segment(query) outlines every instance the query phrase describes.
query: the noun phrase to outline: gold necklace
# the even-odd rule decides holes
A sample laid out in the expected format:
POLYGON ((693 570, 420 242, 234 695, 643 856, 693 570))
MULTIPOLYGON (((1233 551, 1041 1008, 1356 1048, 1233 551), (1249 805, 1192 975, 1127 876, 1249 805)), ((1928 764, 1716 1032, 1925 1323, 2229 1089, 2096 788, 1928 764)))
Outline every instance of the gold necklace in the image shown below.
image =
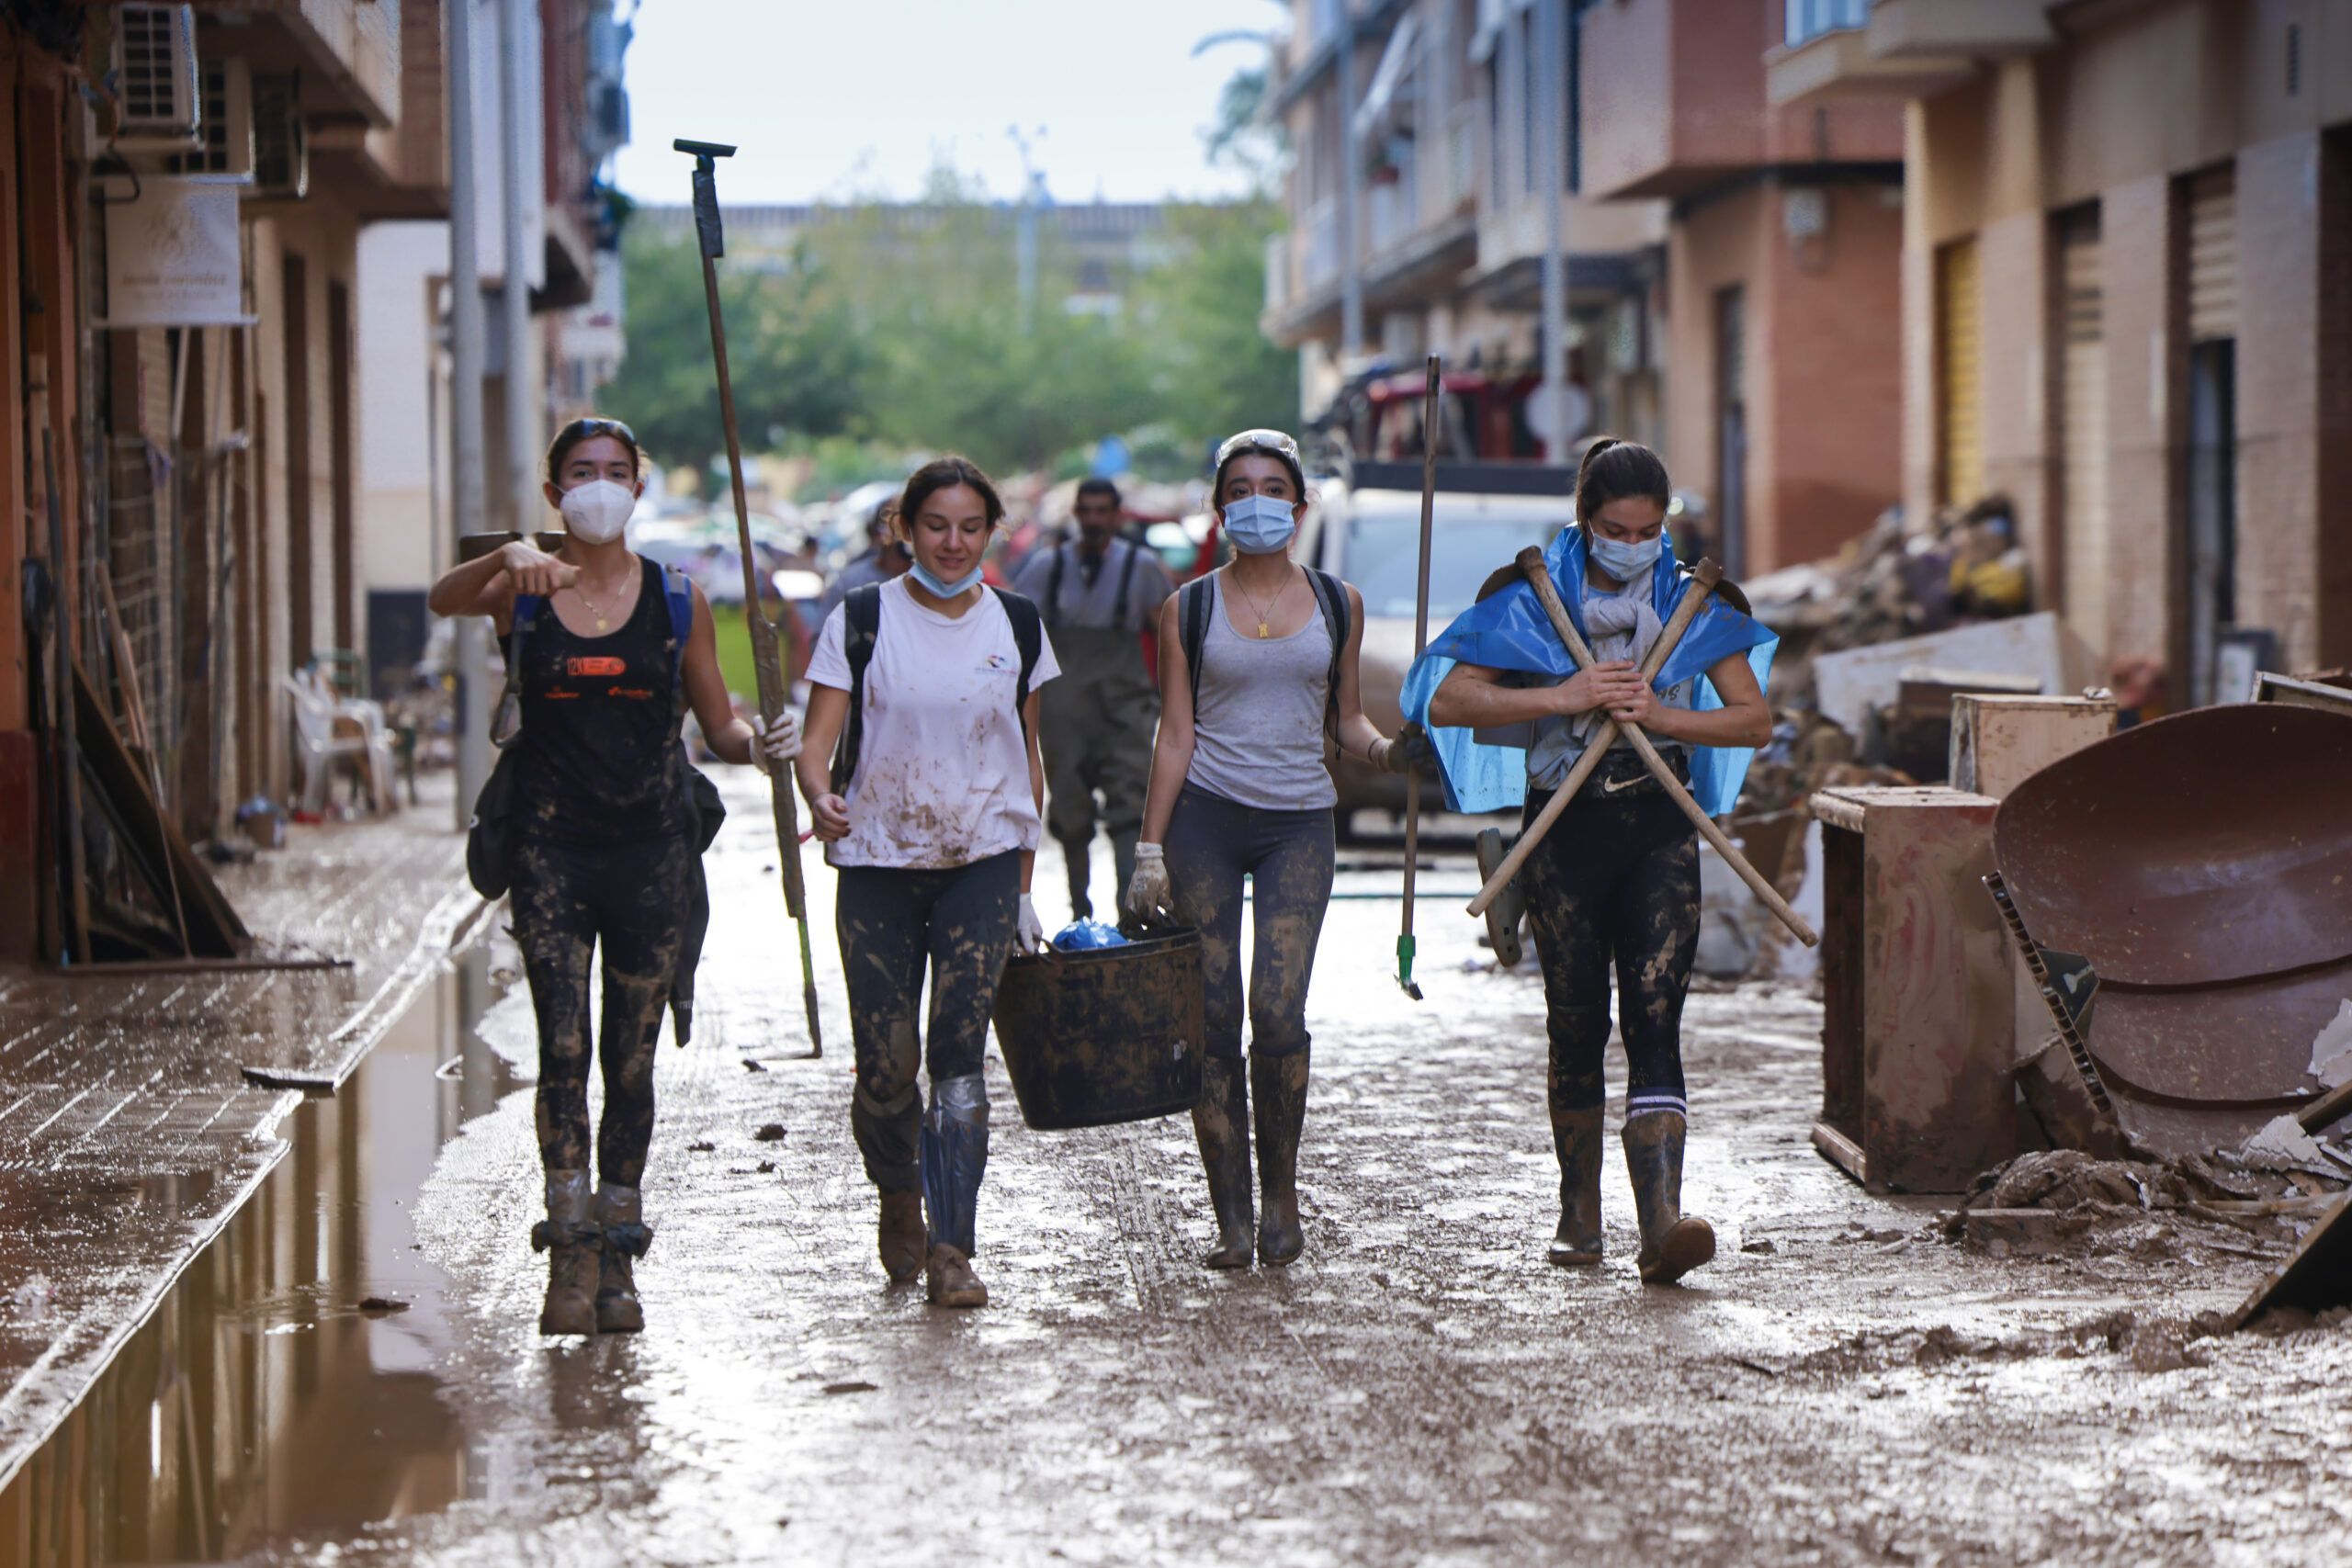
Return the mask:
MULTIPOLYGON (((1261 608, 1246 589, 1242 587, 1237 574, 1232 580, 1236 591, 1240 593, 1257 616, 1258 625, 1257 637, 1260 640, 1269 639, 1271 636, 1268 619, 1269 610, 1261 608)), ((1272 607, 1278 607, 1296 580, 1287 580, 1272 603, 1272 607)))
MULTIPOLYGON (((601 632, 608 629, 608 607, 598 605, 585 592, 582 581, 575 581, 571 590, 594 616, 596 630, 601 632)), ((621 587, 626 588, 626 580, 621 587)))

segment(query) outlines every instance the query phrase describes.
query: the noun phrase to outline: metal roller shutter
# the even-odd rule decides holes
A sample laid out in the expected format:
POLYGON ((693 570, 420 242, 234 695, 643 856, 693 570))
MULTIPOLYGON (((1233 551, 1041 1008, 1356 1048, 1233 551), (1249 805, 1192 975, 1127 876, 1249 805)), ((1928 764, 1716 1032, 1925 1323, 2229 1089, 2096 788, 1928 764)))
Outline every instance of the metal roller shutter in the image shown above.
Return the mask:
POLYGON ((2225 166, 2193 176, 2188 185, 2188 334, 2191 344, 2234 338, 2237 300, 2234 169, 2225 166))
POLYGON ((1938 329, 1939 372, 1942 498, 1947 504, 1966 505, 1979 498, 1984 490, 1980 382, 1980 288, 1976 245, 1973 237, 1945 245, 1937 254, 1938 329))
POLYGON ((2103 659, 2109 641, 2108 590, 2110 558, 2106 477, 2106 360, 2103 338, 2103 268, 2098 213, 2093 209, 2062 219, 2056 234, 2061 391, 2060 406, 2062 590, 2066 617, 2075 631, 2103 659))

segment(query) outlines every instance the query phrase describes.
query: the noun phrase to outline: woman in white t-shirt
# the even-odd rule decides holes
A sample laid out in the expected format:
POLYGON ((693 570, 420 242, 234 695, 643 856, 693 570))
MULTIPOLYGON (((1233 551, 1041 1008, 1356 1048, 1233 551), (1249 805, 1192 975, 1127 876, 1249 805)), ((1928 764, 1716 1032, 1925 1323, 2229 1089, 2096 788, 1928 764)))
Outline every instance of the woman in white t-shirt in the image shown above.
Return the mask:
POLYGON ((839 880, 837 915, 857 1064, 851 1123, 868 1174, 880 1192, 879 1252, 893 1283, 926 1272, 930 1302, 945 1306, 985 1305, 987 1290, 972 1270, 978 1192, 986 1164, 988 1111, 982 1057, 998 980, 1010 950, 1039 946, 1044 934, 1028 896, 1044 800, 1035 689, 1059 673, 1035 605, 1025 598, 982 585, 982 557, 1004 508, 988 477, 965 458, 944 457, 916 471, 898 502, 897 534, 910 546, 914 564, 902 577, 854 589, 825 620, 808 669, 810 694, 797 778, 839 880), (932 990, 926 1064, 916 1016, 928 965, 932 990), (919 1100, 918 1069, 927 1065, 933 1090, 927 1112, 919 1100))

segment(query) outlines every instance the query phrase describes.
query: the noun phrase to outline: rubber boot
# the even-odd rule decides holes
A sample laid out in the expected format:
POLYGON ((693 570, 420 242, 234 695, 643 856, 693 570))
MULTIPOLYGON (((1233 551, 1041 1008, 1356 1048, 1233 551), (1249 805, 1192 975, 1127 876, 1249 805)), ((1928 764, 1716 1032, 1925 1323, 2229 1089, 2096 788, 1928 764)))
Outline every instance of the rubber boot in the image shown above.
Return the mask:
POLYGON ((602 1184, 596 1190, 594 1218, 600 1235, 599 1280, 595 1299, 595 1320, 600 1332, 637 1333, 644 1327, 643 1312, 633 1281, 633 1260, 645 1254, 652 1235, 642 1220, 641 1193, 638 1188, 602 1184))
POLYGON ((1596 1106, 1591 1109, 1552 1113, 1552 1128, 1560 1171, 1561 1216, 1546 1258, 1552 1265, 1568 1267, 1598 1265, 1603 1251, 1600 1183, 1603 1154, 1603 1108, 1596 1106))
POLYGON ((1257 1242, 1259 1261, 1269 1266, 1287 1265, 1303 1252, 1304 1237, 1297 1207, 1296 1168, 1309 1074, 1309 1046, 1272 1058, 1253 1053, 1249 1060, 1250 1091, 1254 1102, 1261 1211, 1257 1242))
POLYGON ((975 1074, 933 1083, 932 1100, 922 1124, 920 1158, 929 1228, 926 1264, 928 1298, 933 1305, 975 1308, 987 1303, 988 1291, 971 1269, 970 1260, 976 1249, 977 1197, 985 1170, 988 1145, 988 1101, 984 1077, 975 1074))
POLYGON ((928 1246, 921 1191, 887 1192, 880 1193, 880 1215, 877 1236, 879 1254, 891 1284, 907 1283, 922 1272, 928 1246))
POLYGON ((1711 1226, 1703 1220, 1680 1213, 1680 1190, 1687 1121, 1681 1111, 1659 1111, 1629 1117, 1622 1132, 1641 1236, 1636 1268, 1644 1283, 1669 1283, 1713 1258, 1715 1241, 1711 1226))
POLYGON ((1203 1067, 1203 1097, 1193 1111, 1193 1125, 1206 1177, 1218 1234, 1217 1247, 1203 1259, 1206 1268, 1225 1269, 1248 1268, 1253 1256, 1253 1216, 1247 1086, 1240 1061, 1209 1055, 1203 1067))
POLYGON ((595 1300, 600 1235, 593 1221, 589 1176, 585 1171, 548 1171, 546 1176, 547 1219, 533 1226, 530 1239, 534 1249, 549 1254, 549 1281, 540 1320, 540 1333, 547 1335, 593 1335, 598 1332, 595 1300))

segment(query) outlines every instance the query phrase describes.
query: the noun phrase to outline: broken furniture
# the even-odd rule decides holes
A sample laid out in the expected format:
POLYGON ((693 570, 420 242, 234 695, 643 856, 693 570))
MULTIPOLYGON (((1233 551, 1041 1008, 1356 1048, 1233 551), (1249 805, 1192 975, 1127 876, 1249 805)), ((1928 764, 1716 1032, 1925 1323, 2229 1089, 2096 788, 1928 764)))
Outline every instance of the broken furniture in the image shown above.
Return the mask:
POLYGON ((391 789, 393 743, 378 704, 339 695, 324 673, 312 670, 281 678, 291 698, 298 752, 302 767, 302 808, 313 817, 323 813, 331 775, 338 762, 351 764, 373 810, 380 814, 397 807, 391 789))
POLYGON ((2320 708, 2330 711, 2352 713, 2352 688, 2320 680, 2297 678, 2263 671, 2256 675, 2251 700, 2256 703, 2276 703, 2320 708))
POLYGON ((1874 1192, 1962 1191, 1982 1172, 2015 1153, 2014 1027, 2007 935, 1980 881, 1992 869, 1995 799, 1944 788, 1860 786, 1820 790, 1810 802, 1822 829, 1824 887, 1824 1107, 1812 1136, 1816 1148, 1874 1192))
POLYGON ((2197 709, 2129 729, 2046 767, 2018 784, 2000 807, 1993 836, 2000 876, 2024 931, 2042 952, 2078 955, 2096 978, 2098 1001, 2084 1043, 2124 1133, 2149 1151, 2172 1156, 2234 1145, 2282 1111, 2298 1111, 2318 1096, 2309 1070, 2313 1040, 2352 993, 2352 715, 2270 702, 2197 709))

